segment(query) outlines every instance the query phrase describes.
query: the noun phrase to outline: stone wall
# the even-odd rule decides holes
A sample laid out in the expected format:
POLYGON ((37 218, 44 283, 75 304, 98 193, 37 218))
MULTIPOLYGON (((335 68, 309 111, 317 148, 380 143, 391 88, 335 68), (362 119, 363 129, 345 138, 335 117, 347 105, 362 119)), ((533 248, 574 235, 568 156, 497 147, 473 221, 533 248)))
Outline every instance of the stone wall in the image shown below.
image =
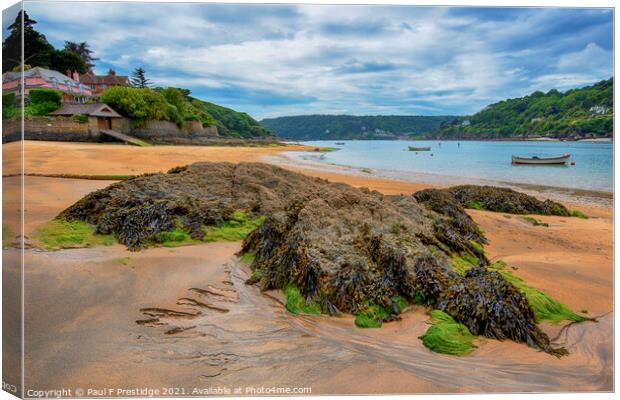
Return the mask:
POLYGON ((17 141, 21 139, 21 120, 2 120, 2 142, 5 143, 10 142, 17 141))
POLYGON ((132 128, 131 122, 129 119, 125 118, 113 118, 112 121, 112 129, 119 132, 126 134, 131 134, 132 128))
MULTIPOLYGON (((205 127, 198 121, 187 121, 181 129, 175 124, 169 121, 155 120, 147 120, 143 126, 137 128, 133 127, 131 121, 125 118, 112 118, 112 129, 122 133, 128 134, 155 144, 204 145, 242 145, 252 141, 260 144, 276 142, 275 138, 259 138, 252 140, 222 137, 218 133, 217 126, 205 127)), ((74 121, 69 117, 49 117, 30 117, 25 120, 24 132, 26 140, 75 141, 95 142, 106 141, 114 141, 115 139, 99 134, 97 120, 94 116, 89 118, 87 123, 79 123, 74 121)), ((19 120, 3 120, 3 143, 13 141, 20 140, 20 134, 21 128, 19 120)))
MULTIPOLYGON (((89 142, 98 141, 99 137, 98 134, 91 134, 88 123, 79 123, 74 121, 69 117, 29 117, 24 120, 24 139, 29 140, 73 141, 85 141, 89 142)), ((4 143, 21 139, 21 121, 17 120, 3 120, 3 131, 2 138, 4 143)))
POLYGON ((187 121, 181 129, 174 122, 159 120, 149 120, 141 127, 132 129, 131 135, 148 141, 152 143, 162 143, 175 144, 179 143, 186 144, 194 141, 198 143, 207 139, 211 139, 218 136, 217 128, 215 126, 209 127, 203 127, 199 121, 187 121))

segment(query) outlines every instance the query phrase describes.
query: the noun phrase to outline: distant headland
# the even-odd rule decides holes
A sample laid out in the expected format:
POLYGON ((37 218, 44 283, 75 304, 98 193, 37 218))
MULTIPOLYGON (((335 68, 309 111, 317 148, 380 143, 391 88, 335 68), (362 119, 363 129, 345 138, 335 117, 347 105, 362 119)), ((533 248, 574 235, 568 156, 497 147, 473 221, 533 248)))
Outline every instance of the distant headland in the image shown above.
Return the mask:
POLYGON ((470 116, 416 116, 394 115, 361 116, 343 115, 306 115, 269 118, 260 121, 263 126, 282 138, 297 140, 329 140, 352 139, 379 140, 417 139, 468 140, 514 140, 549 139, 575 140, 613 137, 613 77, 588 86, 563 92, 553 89, 545 93, 538 91, 524 97, 504 100, 490 105, 470 116))

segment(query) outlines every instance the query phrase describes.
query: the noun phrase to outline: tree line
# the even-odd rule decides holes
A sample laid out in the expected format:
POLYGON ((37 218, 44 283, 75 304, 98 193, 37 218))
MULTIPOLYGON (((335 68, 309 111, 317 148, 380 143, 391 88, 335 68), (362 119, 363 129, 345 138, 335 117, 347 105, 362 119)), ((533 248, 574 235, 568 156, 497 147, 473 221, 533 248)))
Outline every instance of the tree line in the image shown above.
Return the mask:
POLYGON ((340 115, 302 115, 263 119, 261 124, 279 136, 299 140, 327 140, 350 139, 393 139, 404 136, 415 136, 432 135, 437 133, 442 123, 453 120, 456 116, 410 116, 388 115, 366 116, 340 115))

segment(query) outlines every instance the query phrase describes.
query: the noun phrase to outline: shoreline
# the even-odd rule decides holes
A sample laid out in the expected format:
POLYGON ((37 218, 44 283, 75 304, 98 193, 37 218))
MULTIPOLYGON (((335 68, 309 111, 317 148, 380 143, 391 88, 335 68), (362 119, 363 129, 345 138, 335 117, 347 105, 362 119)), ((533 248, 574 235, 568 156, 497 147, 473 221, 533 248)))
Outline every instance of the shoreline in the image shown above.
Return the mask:
POLYGON ((318 139, 296 140, 289 138, 280 138, 286 143, 302 144, 306 142, 321 141, 356 141, 361 140, 380 141, 384 140, 391 141, 430 141, 453 142, 465 142, 474 141, 487 142, 510 141, 518 142, 531 141, 540 141, 544 142, 548 141, 559 142, 582 142, 605 143, 613 143, 613 136, 609 137, 571 139, 551 137, 540 137, 520 138, 516 137, 500 138, 430 138, 400 137, 391 138, 383 137, 357 139, 355 138, 340 138, 318 139))
POLYGON ((411 173, 416 179, 403 179, 404 171, 396 171, 366 168, 336 164, 323 163, 303 158, 296 152, 284 151, 276 154, 262 157, 263 161, 285 168, 313 175, 317 173, 338 175, 389 181, 396 185, 408 184, 412 185, 420 190, 424 188, 439 188, 457 185, 469 184, 507 187, 531 195, 588 207, 613 208, 613 192, 550 186, 546 185, 492 180, 483 178, 472 178, 426 173, 411 173))

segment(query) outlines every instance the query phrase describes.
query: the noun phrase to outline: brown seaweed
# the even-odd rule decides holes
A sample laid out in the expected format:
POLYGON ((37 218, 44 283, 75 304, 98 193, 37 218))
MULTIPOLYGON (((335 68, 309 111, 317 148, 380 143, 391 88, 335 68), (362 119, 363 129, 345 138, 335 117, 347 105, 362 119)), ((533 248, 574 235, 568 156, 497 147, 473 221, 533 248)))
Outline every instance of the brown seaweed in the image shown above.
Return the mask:
POLYGON ((477 205, 486 210, 514 214, 534 214, 547 215, 570 216, 570 211, 563 205, 547 199, 543 201, 529 195, 515 191, 509 188, 505 188, 489 186, 463 185, 448 188, 444 190, 452 195, 463 207, 472 208, 477 205))

